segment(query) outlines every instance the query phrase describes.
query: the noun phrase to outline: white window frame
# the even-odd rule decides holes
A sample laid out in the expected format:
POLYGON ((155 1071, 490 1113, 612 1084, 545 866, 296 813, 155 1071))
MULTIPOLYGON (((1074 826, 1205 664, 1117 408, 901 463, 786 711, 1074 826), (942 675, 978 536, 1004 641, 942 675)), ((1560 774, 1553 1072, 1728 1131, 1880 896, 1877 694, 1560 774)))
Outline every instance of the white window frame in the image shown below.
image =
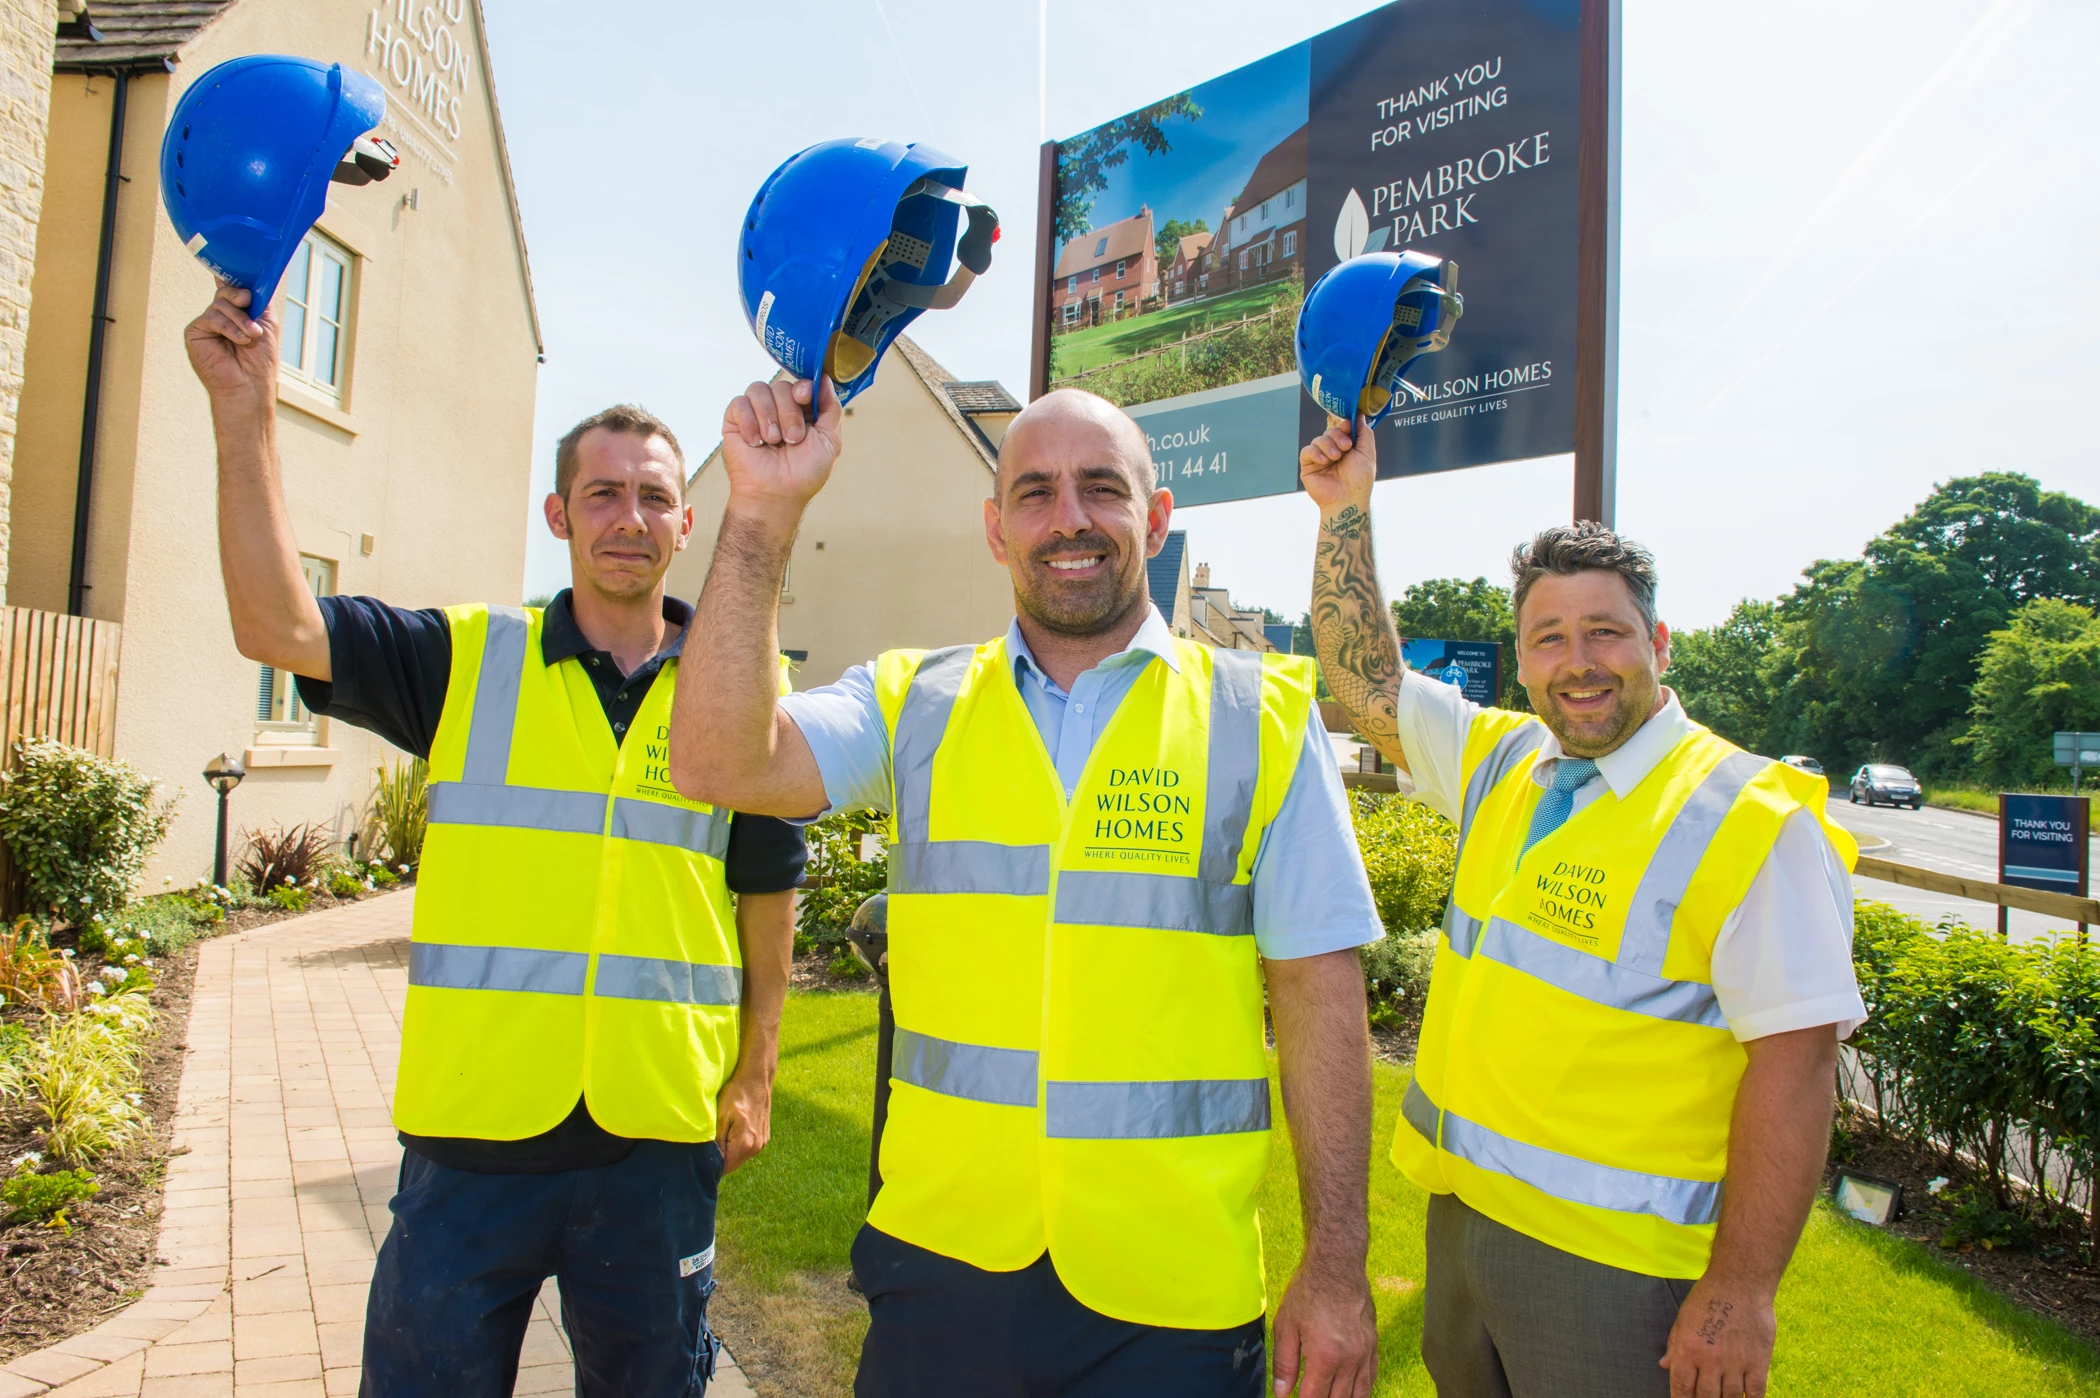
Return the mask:
POLYGON ((353 316, 356 294, 356 256, 349 249, 316 230, 306 233, 280 285, 278 305, 284 328, 280 372, 302 386, 340 405, 345 400, 351 360, 353 316), (337 295, 332 318, 325 306, 315 304, 329 270, 336 275, 337 295))
MULTIPOLYGON (((321 746, 323 739, 319 718, 306 709, 300 699, 293 672, 264 665, 259 669, 255 735, 255 746, 321 746)), ((301 572, 316 598, 335 594, 336 565, 334 561, 302 554, 300 558, 301 572)))
POLYGON ((1127 274, 1127 260, 1117 260, 1115 277, 1119 280, 1123 279, 1127 274))
POLYGON ((1296 250, 1297 233, 1294 229, 1283 233, 1281 255, 1287 258, 1294 255, 1296 250))

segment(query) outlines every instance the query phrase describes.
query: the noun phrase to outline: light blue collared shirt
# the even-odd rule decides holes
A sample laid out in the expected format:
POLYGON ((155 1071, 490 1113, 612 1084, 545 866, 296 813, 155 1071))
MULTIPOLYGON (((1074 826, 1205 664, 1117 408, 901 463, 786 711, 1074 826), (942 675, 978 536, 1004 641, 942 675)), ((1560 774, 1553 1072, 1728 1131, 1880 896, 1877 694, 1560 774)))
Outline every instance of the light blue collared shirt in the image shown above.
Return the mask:
MULTIPOLYGON (((1295 959, 1368 944, 1384 935, 1358 850, 1336 759, 1320 723, 1308 723, 1305 747, 1280 809, 1265 832, 1252 871, 1253 918, 1258 950, 1268 960, 1295 959)), ((1070 691, 1060 689, 1038 665, 1015 622, 1006 636, 1015 682, 1069 798, 1096 743, 1140 673, 1155 656, 1179 671, 1171 631, 1154 607, 1126 648, 1077 677, 1070 691)), ((837 683, 782 697, 781 705, 808 742, 823 777, 829 809, 889 808, 892 750, 870 662, 847 671, 837 683)))

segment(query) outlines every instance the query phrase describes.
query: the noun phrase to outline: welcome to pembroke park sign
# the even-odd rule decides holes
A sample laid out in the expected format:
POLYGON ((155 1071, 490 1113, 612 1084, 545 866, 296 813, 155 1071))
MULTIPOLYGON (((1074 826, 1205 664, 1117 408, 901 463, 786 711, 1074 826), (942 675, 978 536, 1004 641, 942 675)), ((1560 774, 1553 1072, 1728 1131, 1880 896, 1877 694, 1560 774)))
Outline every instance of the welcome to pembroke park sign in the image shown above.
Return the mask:
POLYGON ((1289 324, 1305 288, 1338 262, 1363 253, 1414 248, 1456 261, 1465 308, 1446 350, 1415 365, 1404 406, 1377 429, 1381 477, 1412 475, 1570 452, 1576 456, 1574 516, 1611 522, 1616 388, 1617 0, 1397 0, 1304 42, 1042 149, 1032 393, 1075 384, 1119 402, 1146 430, 1162 480, 1184 506, 1296 491, 1296 452, 1326 421, 1297 381, 1289 324))

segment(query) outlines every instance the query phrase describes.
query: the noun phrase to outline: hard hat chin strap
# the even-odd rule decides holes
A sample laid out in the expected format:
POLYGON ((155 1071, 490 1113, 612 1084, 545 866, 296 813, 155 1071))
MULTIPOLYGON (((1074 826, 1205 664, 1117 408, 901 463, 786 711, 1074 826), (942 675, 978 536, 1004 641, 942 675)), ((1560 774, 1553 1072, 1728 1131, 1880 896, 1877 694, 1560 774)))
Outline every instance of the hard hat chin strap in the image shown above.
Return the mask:
POLYGON ((958 242, 956 255, 960 266, 945 284, 931 288, 893 278, 883 285, 883 295, 900 305, 926 310, 945 310, 956 306, 977 277, 990 267, 992 245, 998 236, 999 222, 996 213, 975 197, 929 179, 922 179, 906 191, 905 198, 921 195, 943 199, 960 207, 968 218, 967 227, 958 242))

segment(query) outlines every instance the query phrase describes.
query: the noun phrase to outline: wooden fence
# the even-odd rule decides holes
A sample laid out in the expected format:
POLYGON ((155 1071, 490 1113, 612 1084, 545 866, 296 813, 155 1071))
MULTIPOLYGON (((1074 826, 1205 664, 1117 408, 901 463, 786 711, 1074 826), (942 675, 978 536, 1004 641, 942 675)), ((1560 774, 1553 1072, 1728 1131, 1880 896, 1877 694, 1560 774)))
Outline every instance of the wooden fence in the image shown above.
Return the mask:
POLYGON ((117 623, 13 607, 0 608, 0 694, 5 694, 4 731, 0 731, 0 752, 11 753, 16 740, 49 737, 113 758, 120 627, 117 623))

